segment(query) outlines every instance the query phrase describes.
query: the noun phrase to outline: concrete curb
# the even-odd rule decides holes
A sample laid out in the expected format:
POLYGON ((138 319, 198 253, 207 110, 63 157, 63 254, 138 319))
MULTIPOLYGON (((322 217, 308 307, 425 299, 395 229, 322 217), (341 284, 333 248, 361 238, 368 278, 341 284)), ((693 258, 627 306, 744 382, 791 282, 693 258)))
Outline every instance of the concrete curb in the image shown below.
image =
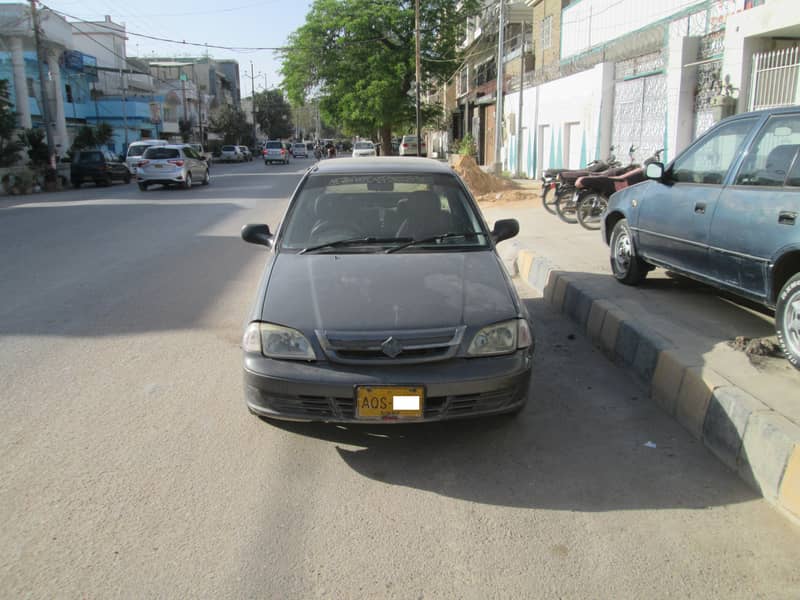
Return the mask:
POLYGON ((800 428, 708 367, 692 360, 655 331, 627 316, 619 307, 597 295, 585 282, 560 269, 551 260, 522 249, 515 260, 519 277, 541 293, 547 303, 570 318, 592 342, 614 362, 628 368, 649 391, 652 399, 706 446, 723 464, 736 471, 743 480, 791 520, 800 524, 800 428))

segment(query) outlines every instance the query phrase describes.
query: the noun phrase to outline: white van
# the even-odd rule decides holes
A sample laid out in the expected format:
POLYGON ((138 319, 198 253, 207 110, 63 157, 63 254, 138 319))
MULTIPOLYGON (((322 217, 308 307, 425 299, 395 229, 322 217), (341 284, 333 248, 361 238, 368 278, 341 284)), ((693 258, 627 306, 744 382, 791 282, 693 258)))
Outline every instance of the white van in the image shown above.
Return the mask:
POLYGON ((137 171, 137 164, 142 158, 144 151, 149 147, 166 145, 169 143, 165 140, 146 139, 130 143, 128 147, 125 159, 125 164, 132 175, 135 175, 137 171))

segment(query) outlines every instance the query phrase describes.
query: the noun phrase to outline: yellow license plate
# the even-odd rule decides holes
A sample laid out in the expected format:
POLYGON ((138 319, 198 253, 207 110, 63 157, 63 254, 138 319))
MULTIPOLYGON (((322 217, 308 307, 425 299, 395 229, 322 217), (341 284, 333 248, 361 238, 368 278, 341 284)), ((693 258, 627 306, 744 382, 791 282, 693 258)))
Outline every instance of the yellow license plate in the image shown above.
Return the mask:
POLYGON ((356 407, 355 414, 357 418, 369 419, 422 417, 424 408, 424 388, 420 386, 358 386, 356 390, 356 407))

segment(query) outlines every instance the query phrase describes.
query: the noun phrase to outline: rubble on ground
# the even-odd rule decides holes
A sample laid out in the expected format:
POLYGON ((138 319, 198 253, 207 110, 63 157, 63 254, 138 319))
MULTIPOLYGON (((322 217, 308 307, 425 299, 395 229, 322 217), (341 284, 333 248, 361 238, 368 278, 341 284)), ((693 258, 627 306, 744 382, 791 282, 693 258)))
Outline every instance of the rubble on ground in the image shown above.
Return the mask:
POLYGON ((452 167, 466 184, 474 196, 481 196, 513 189, 516 187, 514 183, 508 180, 500 178, 485 172, 479 167, 472 156, 466 155, 458 155, 455 160, 452 167))

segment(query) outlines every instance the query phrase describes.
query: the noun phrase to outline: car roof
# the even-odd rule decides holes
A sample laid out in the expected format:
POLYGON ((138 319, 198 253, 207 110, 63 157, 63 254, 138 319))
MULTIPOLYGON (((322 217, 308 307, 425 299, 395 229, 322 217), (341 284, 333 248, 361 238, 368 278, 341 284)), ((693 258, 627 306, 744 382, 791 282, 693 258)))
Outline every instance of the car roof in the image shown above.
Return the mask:
POLYGON ((415 174, 424 173, 437 173, 454 175, 454 172, 447 163, 432 159, 417 157, 372 157, 367 159, 351 158, 341 158, 323 161, 311 168, 312 173, 331 174, 340 173, 345 174, 360 173, 411 173, 415 174))
POLYGON ((138 145, 167 145, 167 142, 163 140, 139 140, 137 141, 131 142, 129 146, 138 145))

